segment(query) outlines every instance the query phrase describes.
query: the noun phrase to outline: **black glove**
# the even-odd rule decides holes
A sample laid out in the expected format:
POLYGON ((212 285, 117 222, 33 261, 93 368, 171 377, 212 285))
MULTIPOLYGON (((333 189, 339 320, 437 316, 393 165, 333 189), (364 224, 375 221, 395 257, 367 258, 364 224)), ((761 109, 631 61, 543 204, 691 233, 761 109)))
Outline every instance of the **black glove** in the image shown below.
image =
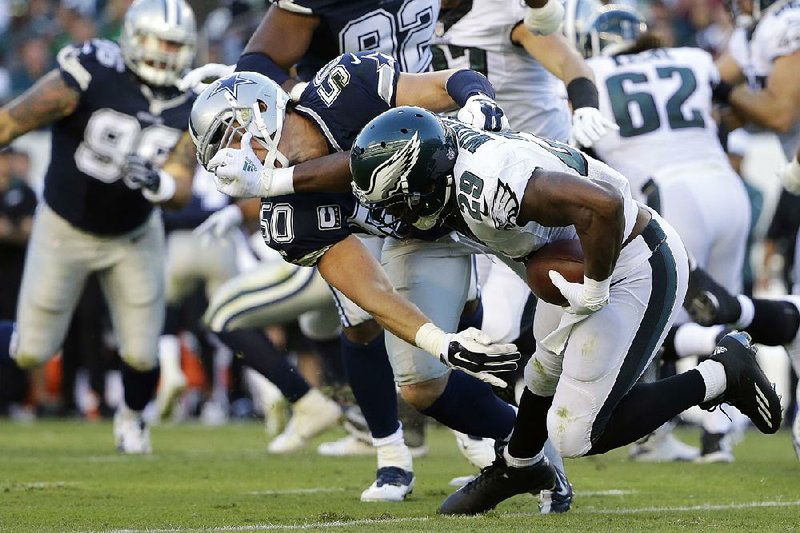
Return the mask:
POLYGON ((129 154, 122 169, 124 182, 130 189, 138 189, 143 188, 155 192, 159 190, 160 182, 160 175, 158 170, 152 162, 136 154, 129 154))

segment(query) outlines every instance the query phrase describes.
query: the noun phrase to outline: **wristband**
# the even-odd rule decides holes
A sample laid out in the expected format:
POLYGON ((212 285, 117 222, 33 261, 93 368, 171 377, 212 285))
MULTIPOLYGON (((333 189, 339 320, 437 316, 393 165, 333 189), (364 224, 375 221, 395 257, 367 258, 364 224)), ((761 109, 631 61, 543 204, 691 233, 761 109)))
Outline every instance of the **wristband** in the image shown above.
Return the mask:
POLYGON ((566 88, 569 101, 572 105, 573 110, 585 107, 599 108, 599 95, 595 83, 591 80, 585 77, 579 77, 570 81, 566 88))
POLYGON ((595 305, 600 305, 607 301, 609 297, 610 286, 611 282, 611 277, 605 279, 601 281, 594 280, 584 275, 584 282, 583 295, 588 306, 595 305))
POLYGON ((281 196, 295 193, 294 192, 293 174, 295 166, 284 168, 277 168, 271 171, 272 173, 271 184, 269 188, 269 196, 281 196))
POLYGON ((418 330, 415 336, 415 343, 417 347, 424 350, 438 358, 441 354, 446 352, 447 334, 432 323, 429 322, 422 325, 418 330))
POLYGON ((142 195, 149 201, 155 203, 160 203, 170 200, 174 195, 176 191, 176 183, 173 177, 169 174, 162 170, 159 170, 159 186, 157 190, 153 191, 143 188, 142 191, 142 195))
POLYGON ((239 72, 243 71, 247 71, 259 73, 268 77, 281 86, 287 80, 291 77, 269 57, 263 53, 257 52, 250 52, 242 55, 236 64, 235 71, 239 72))
POLYGON ((467 69, 463 69, 456 72, 447 79, 445 87, 448 94, 456 103, 460 107, 464 107, 468 99, 472 96, 479 95, 485 95, 493 99, 495 98, 495 91, 490 81, 483 75, 475 71, 467 69))

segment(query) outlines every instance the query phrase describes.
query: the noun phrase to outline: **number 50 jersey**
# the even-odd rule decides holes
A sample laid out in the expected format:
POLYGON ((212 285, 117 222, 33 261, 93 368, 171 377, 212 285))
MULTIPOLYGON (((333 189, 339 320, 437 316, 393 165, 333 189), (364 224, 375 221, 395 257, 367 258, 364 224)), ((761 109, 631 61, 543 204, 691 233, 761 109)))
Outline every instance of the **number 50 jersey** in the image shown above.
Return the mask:
POLYGON ((619 125, 619 131, 610 131, 593 146, 599 157, 626 176, 631 182, 634 190, 639 190, 654 171, 665 166, 702 161, 728 166, 727 158, 718 140, 716 124, 711 116, 711 84, 720 78, 710 54, 698 48, 666 48, 612 57, 597 57, 589 59, 588 63, 594 72, 600 97, 600 111, 619 125))

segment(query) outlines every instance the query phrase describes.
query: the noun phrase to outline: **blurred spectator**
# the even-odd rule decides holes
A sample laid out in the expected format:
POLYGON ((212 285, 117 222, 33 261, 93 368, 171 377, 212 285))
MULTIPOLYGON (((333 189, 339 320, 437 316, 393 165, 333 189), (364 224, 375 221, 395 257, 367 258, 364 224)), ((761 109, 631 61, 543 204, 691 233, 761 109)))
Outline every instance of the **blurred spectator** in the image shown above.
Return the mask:
POLYGON ((11 94, 12 98, 21 94, 25 91, 53 67, 52 59, 49 53, 47 42, 42 38, 33 38, 24 42, 19 53, 20 62, 11 72, 11 94))
POLYGON ((100 21, 98 34, 103 38, 118 41, 122 31, 124 16, 132 0, 108 0, 102 13, 100 21))

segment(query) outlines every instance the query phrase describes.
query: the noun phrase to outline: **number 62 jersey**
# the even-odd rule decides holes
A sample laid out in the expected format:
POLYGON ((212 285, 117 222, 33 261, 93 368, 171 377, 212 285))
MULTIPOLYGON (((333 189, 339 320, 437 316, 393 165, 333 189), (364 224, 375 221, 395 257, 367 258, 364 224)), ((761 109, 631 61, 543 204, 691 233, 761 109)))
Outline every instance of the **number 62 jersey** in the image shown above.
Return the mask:
POLYGON ((82 231, 98 235, 120 235, 135 229, 147 220, 154 206, 139 191, 126 185, 122 169, 129 154, 137 154, 149 160, 157 167, 163 164, 171 150, 188 127, 188 118, 194 99, 193 93, 183 93, 174 88, 161 88, 162 94, 156 95, 126 67, 118 45, 110 41, 96 39, 83 44, 62 49, 58 56, 58 68, 65 83, 80 93, 79 105, 72 114, 53 123, 51 161, 45 177, 44 200, 57 214, 82 231))

